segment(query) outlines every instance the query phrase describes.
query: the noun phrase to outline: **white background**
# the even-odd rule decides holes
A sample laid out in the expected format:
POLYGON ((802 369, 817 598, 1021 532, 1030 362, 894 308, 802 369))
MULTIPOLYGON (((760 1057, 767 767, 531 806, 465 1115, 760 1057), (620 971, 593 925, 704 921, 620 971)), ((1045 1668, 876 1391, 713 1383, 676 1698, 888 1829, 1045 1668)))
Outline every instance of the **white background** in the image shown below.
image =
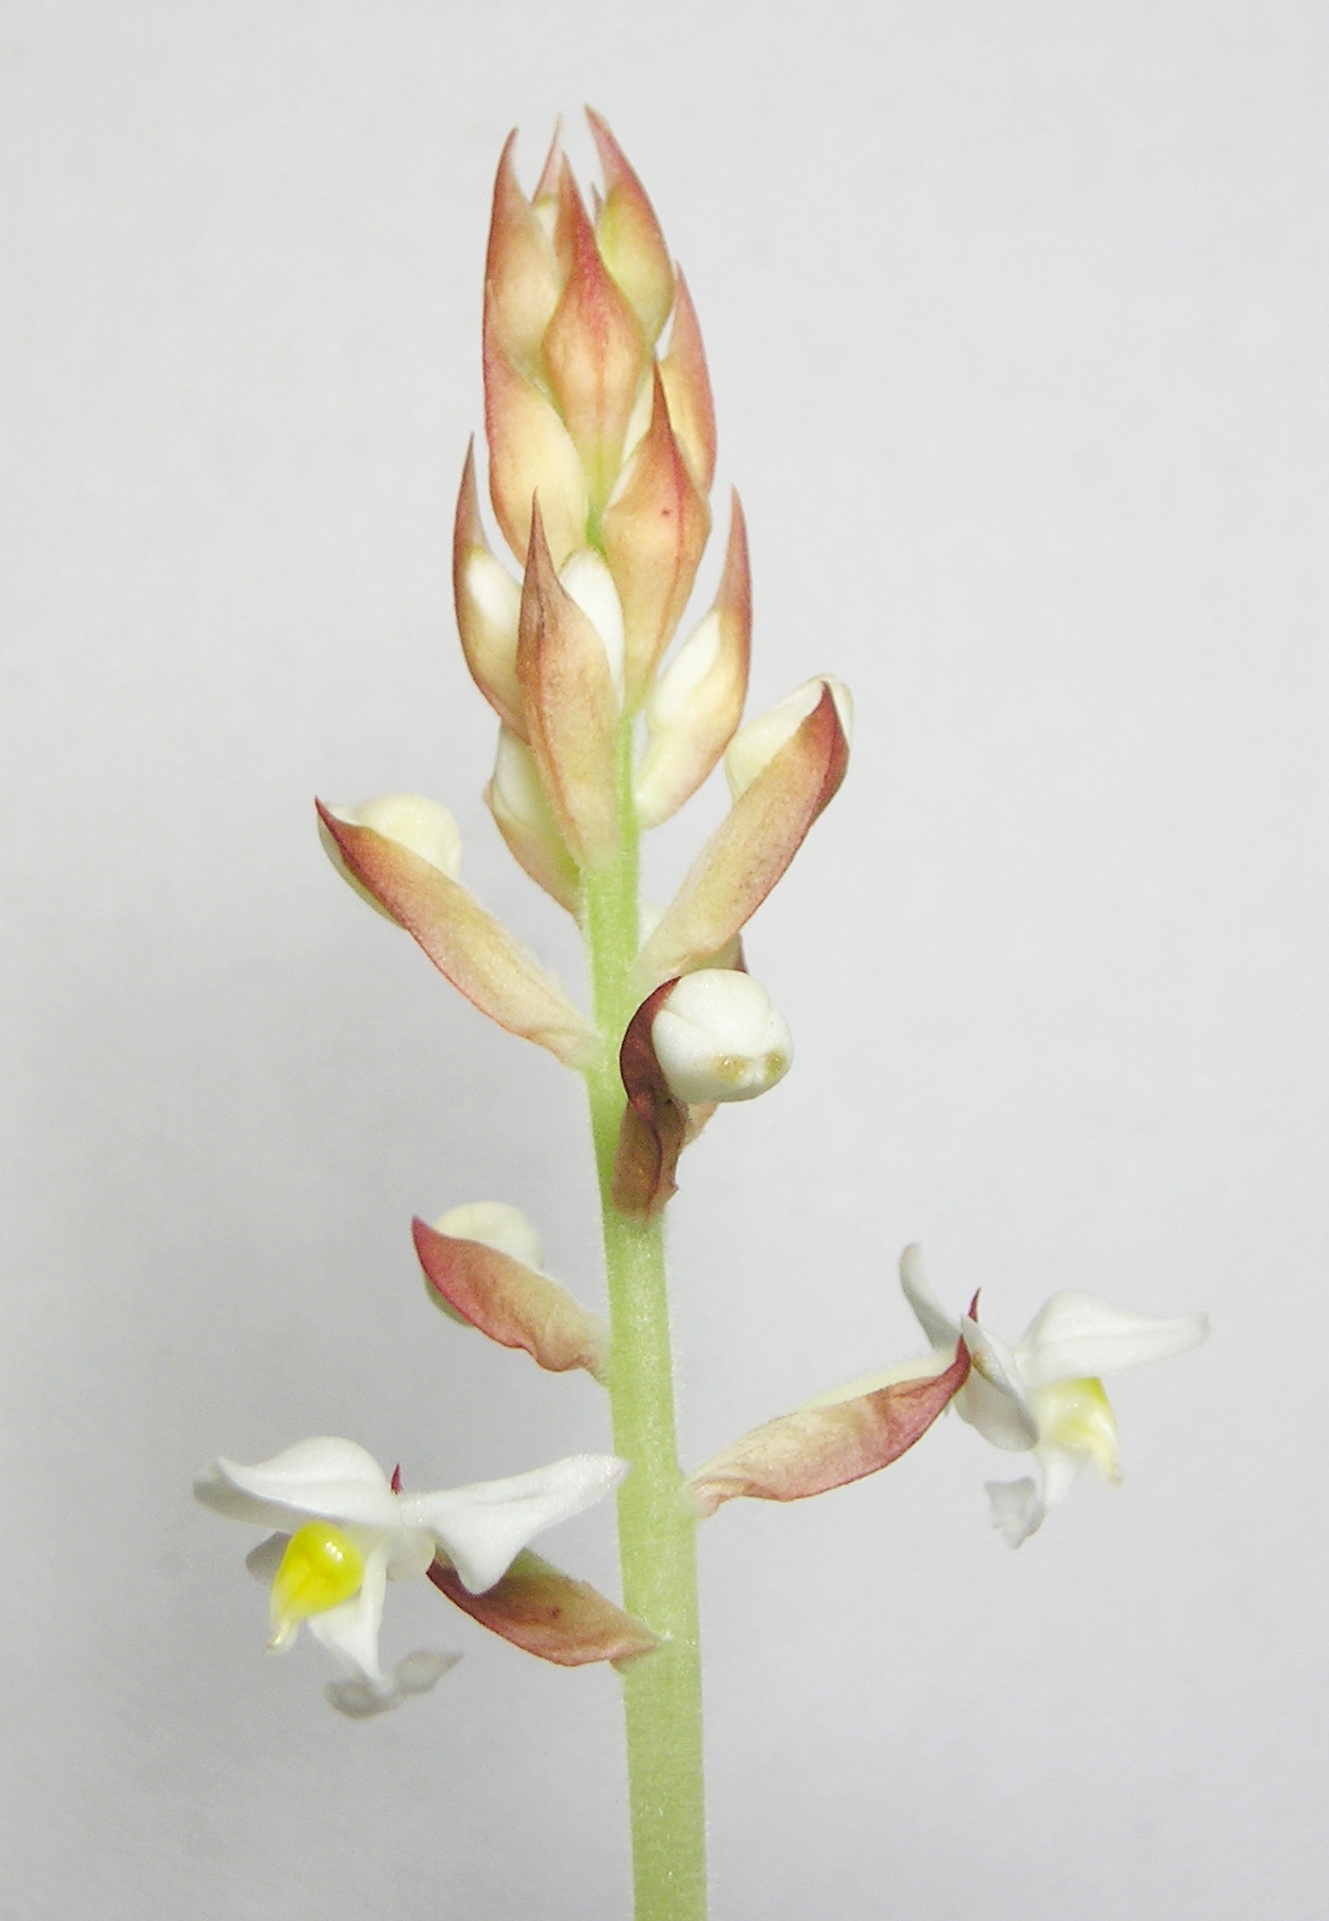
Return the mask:
MULTIPOLYGON (((860 716, 849 783, 750 932, 749 957, 794 1028, 796 1071, 771 1099, 721 1117, 686 1166, 672 1233, 684 1459, 694 1463, 745 1427, 917 1345, 893 1272, 903 1242, 922 1238, 941 1291, 1012 1336, 1054 1287, 1086 1285, 1149 1313, 1213 1312, 1209 1347, 1119 1382, 1126 1488, 1086 1484, 1018 1555, 989 1530, 982 1478, 1012 1466, 953 1420, 887 1475, 800 1508, 731 1507, 702 1536, 715 1912, 719 1920, 1241 1921, 1316 1915, 1314 1829, 1324 1803, 1325 1006, 1326 12, 1317 4, 732 4, 8 0, 0 9, 4 641, 3 876, 5 1599, 1 1912, 22 1921, 623 1918, 627 1850, 615 1676, 551 1670, 476 1630, 423 1584, 391 1594, 386 1651, 432 1642, 467 1655, 432 1697, 364 1726, 330 1713, 317 1648, 266 1659, 264 1599, 240 1565, 250 1539, 191 1504, 190 1475, 217 1450, 253 1461, 308 1433, 351 1434, 421 1487, 508 1472, 608 1439, 599 1391, 483 1345, 428 1308, 406 1232, 409 1215, 493 1195, 528 1209, 555 1273, 599 1301, 595 1224, 577 1084, 552 1062, 487 1026, 331 875, 313 837, 311 798, 424 790, 458 812, 471 884, 571 980, 576 955, 557 911, 513 869, 480 803, 494 726, 462 668, 448 601, 449 518, 467 436, 480 422, 480 275, 493 166, 511 124, 529 185, 559 110, 585 174, 584 98, 603 110, 643 175, 696 294, 718 399, 723 489, 741 486, 752 530, 757 612, 754 711, 819 669, 852 683, 860 716)), ((612 1586, 611 1516, 597 1511, 550 1541, 555 1559, 612 1586)), ((660 843, 661 896, 723 804, 711 790, 660 843)))

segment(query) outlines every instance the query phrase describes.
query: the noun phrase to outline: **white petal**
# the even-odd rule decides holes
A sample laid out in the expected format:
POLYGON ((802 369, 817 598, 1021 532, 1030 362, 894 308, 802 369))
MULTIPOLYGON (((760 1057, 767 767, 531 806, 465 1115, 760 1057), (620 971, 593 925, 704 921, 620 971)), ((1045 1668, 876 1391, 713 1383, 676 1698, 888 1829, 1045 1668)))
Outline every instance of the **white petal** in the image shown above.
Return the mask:
POLYGON ((906 1298, 931 1345, 937 1348, 949 1347, 952 1353, 960 1333, 959 1323, 947 1315, 933 1293, 925 1274, 921 1246, 911 1243, 902 1253, 900 1264, 900 1280, 906 1298))
POLYGON ((366 1450, 349 1441, 322 1436, 296 1444, 267 1461, 249 1468, 221 1457, 194 1485, 199 1501, 225 1516, 291 1533, 303 1519, 315 1516, 346 1524, 393 1529, 401 1524, 399 1505, 382 1470, 366 1450))
POLYGON ((1033 1478, 1024 1478, 1013 1483, 989 1482, 985 1484, 990 1501, 992 1523, 1011 1547, 1017 1547, 1041 1526, 1046 1511, 1033 1478))
POLYGON ((1012 1451, 1027 1451, 1035 1446, 1039 1437, 1039 1421, 1024 1391, 1013 1353, 1004 1343, 981 1328, 971 1317, 966 1316, 962 1324, 963 1337, 971 1357, 971 1372, 955 1400, 957 1412, 995 1446, 1012 1451))
POLYGON ((1141 1316, 1082 1290, 1065 1290, 1054 1295, 1037 1315, 1017 1348, 1017 1359, 1026 1385, 1032 1389, 1057 1380, 1099 1376, 1122 1368, 1175 1355, 1201 1343, 1209 1333, 1208 1317, 1202 1314, 1160 1319, 1141 1316))
POLYGON ((482 1593, 500 1579, 521 1549, 546 1529, 594 1504, 619 1484, 630 1465, 612 1456, 579 1454, 527 1474, 436 1493, 400 1497, 405 1522, 431 1531, 453 1562, 464 1585, 473 1593, 482 1593))

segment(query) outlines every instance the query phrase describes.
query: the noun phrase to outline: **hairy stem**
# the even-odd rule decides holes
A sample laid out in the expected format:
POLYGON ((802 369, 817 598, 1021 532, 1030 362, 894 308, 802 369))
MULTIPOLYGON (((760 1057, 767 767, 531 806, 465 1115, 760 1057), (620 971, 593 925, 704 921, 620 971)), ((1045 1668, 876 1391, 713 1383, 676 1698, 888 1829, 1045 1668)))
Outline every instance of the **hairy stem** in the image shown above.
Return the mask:
POLYGON ((620 743, 621 849, 616 859, 586 876, 584 921, 603 1053, 587 1076, 600 1192, 612 1338, 611 1396, 615 1450, 633 1465, 619 1495, 619 1534, 624 1605, 664 1639, 661 1649, 628 1663, 623 1671, 635 1894, 635 1921, 706 1921, 706 1895, 701 1692, 694 1520, 683 1505, 675 1432, 673 1381, 662 1220, 631 1220, 616 1209, 612 1193, 615 1150, 625 1099, 617 1062, 620 1040, 633 1010, 627 977, 638 946, 638 829, 631 789, 631 723, 624 721, 620 743))

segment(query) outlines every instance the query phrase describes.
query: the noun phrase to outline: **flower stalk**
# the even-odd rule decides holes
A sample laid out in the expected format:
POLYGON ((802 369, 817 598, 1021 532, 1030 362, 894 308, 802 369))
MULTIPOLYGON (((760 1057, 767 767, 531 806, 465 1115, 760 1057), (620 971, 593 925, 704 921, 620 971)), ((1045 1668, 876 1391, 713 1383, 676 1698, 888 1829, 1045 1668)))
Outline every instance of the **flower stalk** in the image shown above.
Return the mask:
POLYGON ((620 750, 620 832, 617 858, 586 876, 584 925, 602 1053, 586 1071, 600 1199, 611 1334, 609 1381, 615 1450, 634 1467, 618 1498, 619 1548, 624 1607, 662 1638, 658 1650, 622 1665, 636 1921, 705 1921, 706 1895, 701 1673, 694 1514, 684 1501, 675 1425, 673 1369, 662 1216, 632 1216, 620 1210, 614 1198, 615 1161, 626 1101, 618 1064, 619 1044, 633 1010, 629 979, 638 948, 638 825, 632 793, 631 727, 624 722, 620 750))

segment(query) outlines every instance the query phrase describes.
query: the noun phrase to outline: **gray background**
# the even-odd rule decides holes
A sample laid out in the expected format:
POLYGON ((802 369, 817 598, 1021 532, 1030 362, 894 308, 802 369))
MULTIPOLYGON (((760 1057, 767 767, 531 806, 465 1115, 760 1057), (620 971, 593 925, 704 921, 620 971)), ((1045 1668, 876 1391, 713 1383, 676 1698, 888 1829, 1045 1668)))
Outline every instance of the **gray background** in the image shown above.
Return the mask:
MULTIPOLYGON (((384 1645, 463 1647, 467 1659, 427 1702, 354 1726, 322 1703, 317 1649, 266 1660, 262 1596, 240 1567, 249 1537, 192 1507, 188 1478, 217 1449, 251 1460, 321 1430, 355 1435, 419 1487, 516 1470, 607 1438, 595 1385, 546 1377, 431 1313, 412 1262, 407 1218, 486 1195, 518 1201, 542 1228, 552 1268, 597 1300, 596 1234, 576 1083, 484 1022, 332 877, 313 839, 310 799, 420 789, 458 812, 471 884, 570 979, 577 961, 559 915, 510 865, 480 803, 494 729, 459 660, 449 607, 447 533, 465 439, 480 420, 479 282, 493 166, 512 123, 529 185, 557 113, 596 103, 642 172, 697 296, 719 405, 722 485, 741 485, 752 529, 757 605, 754 711, 819 669, 852 683, 860 716, 849 784, 752 930, 749 954, 796 1034, 796 1071, 769 1101, 723 1116, 686 1166, 673 1232, 684 1457, 916 1345, 892 1272, 902 1242, 921 1237, 950 1301, 982 1284, 989 1323, 1013 1335, 1052 1288, 1078 1283, 1150 1312, 1213 1311, 1209 1348, 1119 1382, 1126 1489, 1085 1485, 1018 1555, 989 1531, 981 1480, 1004 1463, 953 1421, 887 1476, 798 1509, 731 1508, 703 1536, 715 1913, 725 1921, 796 1916, 1177 1921, 1316 1914, 1312 1830, 1323 1806, 1325 1238, 1324 615, 1326 11, 1316 4, 478 4, 6 3, 0 10, 3 664, 5 1670, 2 1913, 28 1919, 622 1916, 628 1897, 615 1676, 556 1672, 481 1634, 424 1586, 393 1592, 384 1645)), ((593 1513, 550 1543, 563 1563, 613 1583, 610 1517, 593 1513)), ((662 896, 722 802, 710 789, 653 856, 662 896)))

